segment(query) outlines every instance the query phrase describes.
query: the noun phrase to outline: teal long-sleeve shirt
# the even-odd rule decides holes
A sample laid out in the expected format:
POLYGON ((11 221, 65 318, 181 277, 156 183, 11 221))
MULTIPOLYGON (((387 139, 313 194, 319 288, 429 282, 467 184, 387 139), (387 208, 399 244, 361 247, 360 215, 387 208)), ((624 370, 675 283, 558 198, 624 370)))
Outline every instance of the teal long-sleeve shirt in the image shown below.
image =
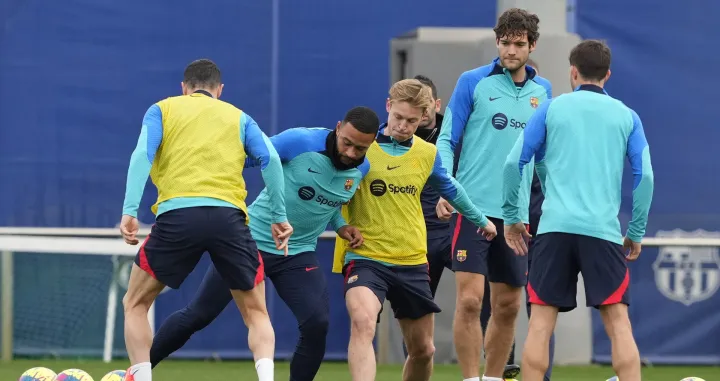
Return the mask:
POLYGON ((654 187, 654 178, 649 149, 642 123, 637 113, 609 95, 600 86, 582 85, 572 93, 562 95, 540 106, 517 141, 505 163, 503 191, 504 195, 503 218, 508 225, 519 221, 518 195, 523 167, 534 157, 536 169, 545 195, 538 233, 561 232, 590 236, 621 244, 622 238, 618 217, 621 200, 621 184, 625 158, 629 160, 633 174, 633 201, 632 216, 626 236, 634 242, 640 242, 645 233, 654 187))
MULTIPOLYGON (((126 190, 123 206, 123 214, 137 217, 139 206, 151 169, 156 153, 162 142, 163 135, 162 114, 159 105, 153 105, 147 111, 143 119, 141 131, 136 147, 131 156, 127 177, 126 190)), ((283 196, 284 182, 281 162, 276 150, 251 116, 243 113, 240 122, 240 138, 247 154, 258 161, 262 170, 262 176, 268 190, 268 196, 272 201, 274 208, 272 218, 274 223, 287 221, 283 196)), ((213 198, 201 197, 178 197, 163 202, 159 205, 157 215, 180 208, 206 206, 237 207, 225 201, 213 198)))
MULTIPOLYGON (((552 97, 552 89, 549 81, 541 77, 530 67, 526 67, 526 78, 524 82, 518 83, 514 82, 509 72, 500 65, 499 60, 495 59, 489 64, 463 73, 458 80, 444 114, 441 131, 436 144, 443 165, 449 174, 452 173, 456 146, 462 141, 455 179, 468 191, 471 201, 490 217, 502 218, 502 197, 503 165, 516 140, 526 126, 527 122, 538 106, 552 97)), ((533 173, 532 164, 523 174, 523 186, 520 192, 521 218, 524 222, 529 222, 529 196, 533 173)))

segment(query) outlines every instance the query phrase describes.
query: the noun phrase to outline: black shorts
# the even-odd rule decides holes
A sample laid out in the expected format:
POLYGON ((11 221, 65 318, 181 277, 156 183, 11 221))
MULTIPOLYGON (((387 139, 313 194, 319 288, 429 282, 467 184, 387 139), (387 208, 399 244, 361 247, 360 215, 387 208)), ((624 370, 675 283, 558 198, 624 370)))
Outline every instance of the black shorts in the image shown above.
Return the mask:
POLYGON ((245 215, 241 210, 227 207, 188 207, 169 211, 159 215, 148 236, 140 248, 134 261, 138 266, 162 283, 174 289, 178 289, 188 275, 193 271, 204 252, 208 252, 215 266, 230 289, 247 291, 252 289, 264 280, 263 262, 246 222, 245 215))
POLYGON ((438 313, 442 311, 434 302, 431 292, 427 264, 408 266, 387 266, 371 260, 353 260, 344 266, 343 271, 345 278, 345 294, 350 289, 356 287, 366 287, 374 292, 382 305, 386 297, 391 305, 396 319, 418 319, 432 313, 438 313))
POLYGON ((557 307, 562 312, 573 310, 577 305, 576 296, 577 292, 578 272, 583 276, 587 306, 592 307, 621 303, 629 305, 629 272, 622 246, 613 242, 588 236, 565 233, 545 233, 535 237, 530 248, 532 259, 527 289, 530 303, 557 307))
POLYGON ((427 239, 427 258, 429 267, 430 283, 431 291, 434 296, 445 268, 452 270, 451 242, 451 238, 450 234, 449 234, 427 239))
POLYGON ((491 241, 486 240, 482 235, 477 233, 477 227, 470 221, 459 215, 452 219, 452 226, 453 236, 451 253, 453 258, 452 270, 458 272, 478 273, 487 277, 490 282, 507 284, 514 287, 524 287, 527 282, 527 256, 517 256, 504 240, 504 221, 496 218, 489 218, 495 225, 497 229, 497 236, 491 241))

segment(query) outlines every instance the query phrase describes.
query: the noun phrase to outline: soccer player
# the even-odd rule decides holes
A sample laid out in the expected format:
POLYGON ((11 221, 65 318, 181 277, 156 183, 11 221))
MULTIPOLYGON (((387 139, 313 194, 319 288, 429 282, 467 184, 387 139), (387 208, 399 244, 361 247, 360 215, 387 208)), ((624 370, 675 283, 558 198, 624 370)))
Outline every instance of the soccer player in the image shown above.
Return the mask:
MULTIPOLYGON (((450 225, 448 221, 444 221, 437 217, 436 206, 440 197, 438 193, 430 184, 426 184, 421 193, 420 198, 423 210, 427 235, 427 258, 429 267, 430 283, 431 292, 434 298, 442 275, 445 268, 452 269, 452 263, 450 255, 451 242, 450 225)), ((437 88, 430 78, 418 74, 415 78, 431 90, 432 98, 432 104, 415 133, 416 136, 432 144, 436 143, 442 124, 443 116, 440 112, 442 103, 438 97, 437 88)))
POLYGON ((223 89, 220 70, 212 61, 204 59, 193 62, 186 67, 182 84, 183 95, 165 99, 151 106, 145 114, 138 143, 131 157, 120 229, 125 242, 136 246, 139 227, 136 215, 148 176, 158 188, 158 200, 151 208, 157 217, 149 235, 140 248, 131 271, 127 292, 123 299, 125 322, 125 341, 131 364, 126 381, 151 381, 150 353, 152 338, 147 313, 158 294, 167 286, 177 289, 207 250, 232 294, 248 328, 249 347, 255 358, 259 381, 273 381, 274 332, 266 308, 263 265, 247 224, 246 190, 242 172, 247 155, 261 163, 262 173, 272 207, 272 233, 278 250, 285 250, 292 228, 287 222, 283 192, 284 185, 280 160, 275 150, 251 117, 235 107, 218 99, 223 89))
POLYGON ((533 264, 530 270, 528 286, 532 308, 528 335, 523 354, 524 381, 542 381, 548 363, 548 343, 559 313, 576 308, 576 288, 578 271, 583 275, 587 305, 598 308, 612 345, 612 363, 618 378, 624 381, 639 381, 641 377, 639 352, 633 337, 628 313, 629 295, 629 274, 627 262, 637 259, 641 250, 641 241, 645 232, 654 184, 649 148, 639 116, 620 101, 609 96, 603 88, 610 75, 611 51, 602 41, 588 40, 580 43, 570 52, 570 82, 575 91, 542 104, 529 121, 524 132, 518 139, 504 166, 504 199, 503 214, 507 243, 517 253, 524 256, 528 251, 524 240, 528 234, 521 223, 518 193, 523 168, 534 156, 537 169, 545 194, 540 224, 532 245, 533 264), (618 217, 621 199, 621 185, 625 156, 629 159, 634 177, 632 217, 623 240, 618 217))
POLYGON ((431 90, 416 79, 406 79, 396 83, 391 87, 387 101, 388 122, 381 126, 376 143, 371 146, 367 154, 371 167, 351 202, 343 207, 348 223, 359 228, 364 238, 363 244, 355 248, 346 248, 343 241, 337 241, 334 272, 344 272, 346 305, 351 319, 351 332, 348 355, 351 379, 355 381, 375 380, 376 368, 373 341, 377 319, 385 298, 389 300, 402 331, 408 355, 403 372, 402 380, 428 380, 432 374, 433 344, 433 314, 440 311, 431 294, 428 274, 426 233, 420 194, 426 183, 430 183, 441 196, 447 199, 473 222, 489 241, 496 235, 495 227, 470 201, 464 190, 443 169, 435 146, 413 136, 428 109, 433 106, 431 90))
MULTIPOLYGON (((449 102, 437 146, 446 170, 451 172, 455 147, 462 136, 463 141, 456 176, 459 183, 466 189, 472 189, 471 199, 497 226, 502 226, 502 168, 508 153, 530 117, 541 103, 552 96, 550 83, 537 75, 534 69, 526 66, 529 55, 535 48, 538 38, 538 16, 513 7, 502 14, 494 28, 499 56, 489 64, 463 73, 460 77, 449 102)), ((488 241, 476 236, 466 217, 461 214, 452 219, 453 239, 453 269, 456 275, 457 297, 454 321, 454 342, 464 380, 479 381, 480 352, 483 342, 479 316, 485 291, 485 277, 489 278, 492 315, 489 321, 485 343, 486 363, 483 381, 498 381, 502 379, 513 341, 516 317, 520 307, 522 292, 527 280, 527 258, 515 255, 502 239, 488 241)), ((524 185, 521 189, 521 220, 528 222, 528 196, 532 175, 531 168, 523 174, 524 185)), ((454 209, 442 198, 437 205, 438 216, 449 219, 454 209)), ((498 228, 498 235, 503 236, 503 230, 498 228)))
MULTIPOLYGON (((530 193, 529 222, 528 228, 531 236, 535 236, 541 213, 541 208, 544 197, 542 193, 541 185, 536 172, 533 170, 533 178, 530 193)), ((515 341, 513 342, 503 378, 508 379, 512 379, 516 378, 520 371, 520 367, 514 363, 515 341)), ((491 307, 490 298, 483 298, 480 318, 483 335, 486 331, 491 313, 491 307)), ((550 356, 548 370, 545 376, 545 381, 550 381, 551 374, 554 355, 554 333, 550 341, 550 356)), ((530 57, 525 65, 532 67, 539 75, 539 67, 530 57)), ((526 310, 529 318, 531 310, 531 306, 527 292, 526 286, 526 310)), ((486 276, 485 283, 486 291, 490 287, 488 278, 486 276)), ((528 270, 530 267, 532 259, 528 256, 528 270)))
MULTIPOLYGON (((273 205, 267 189, 263 190, 256 200, 249 207, 251 233, 257 243, 264 265, 265 274, 271 280, 281 299, 286 303, 297 319, 300 336, 290 366, 290 381, 309 381, 314 379, 324 357, 329 321, 329 300, 325 277, 321 271, 315 251, 318 238, 330 222, 336 233, 356 248, 362 241, 362 236, 357 229, 347 224, 340 214, 340 205, 349 201, 370 166, 364 155, 378 133, 379 119, 373 111, 365 107, 357 107, 350 110, 334 130, 319 128, 292 128, 270 138, 283 163, 287 216, 294 229, 285 252, 276 248, 269 231, 272 219, 273 205)), ((154 366, 185 344, 193 334, 210 324, 224 309, 231 300, 228 288, 215 267, 211 266, 191 302, 164 321, 155 338, 150 353, 151 362, 154 366)))

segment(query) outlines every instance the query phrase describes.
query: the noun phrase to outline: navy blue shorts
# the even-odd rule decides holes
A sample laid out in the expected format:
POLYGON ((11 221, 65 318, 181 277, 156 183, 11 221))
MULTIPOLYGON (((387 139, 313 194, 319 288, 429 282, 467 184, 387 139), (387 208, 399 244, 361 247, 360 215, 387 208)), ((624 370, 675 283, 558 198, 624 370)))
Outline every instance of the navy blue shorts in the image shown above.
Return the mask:
POLYGON ((163 284, 175 289, 179 288, 189 274, 193 271, 204 252, 208 252, 215 266, 230 289, 247 291, 252 289, 264 280, 263 262, 246 222, 245 215, 241 210, 227 207, 188 207, 169 211, 159 215, 148 236, 140 248, 135 260, 137 265, 163 284))
POLYGON ((452 222, 453 235, 451 252, 453 257, 452 270, 458 272, 478 273, 486 276, 489 282, 507 284, 514 287, 524 287, 527 282, 527 256, 517 256, 505 242, 504 233, 504 221, 496 218, 489 218, 495 225, 497 229, 497 236, 491 241, 486 240, 482 235, 477 233, 477 226, 459 214, 452 222))
POLYGON ((430 285, 432 295, 435 296, 441 277, 445 268, 452 270, 452 265, 451 246, 452 242, 450 234, 439 236, 435 238, 429 238, 427 241, 427 258, 429 267, 430 285))
POLYGON ((622 246, 612 242, 589 236, 565 233, 546 233, 535 236, 530 251, 532 262, 527 289, 530 303, 557 307, 562 312, 570 311, 577 307, 576 296, 577 292, 578 272, 583 276, 587 306, 592 307, 621 303, 629 305, 629 272, 622 246))
POLYGON ((350 289, 356 287, 366 287, 373 291, 382 305, 386 298, 390 303, 396 319, 418 319, 432 313, 438 313, 442 311, 434 302, 430 287, 429 277, 427 264, 408 266, 387 266, 373 260, 353 260, 344 266, 343 271, 345 278, 345 294, 350 289))

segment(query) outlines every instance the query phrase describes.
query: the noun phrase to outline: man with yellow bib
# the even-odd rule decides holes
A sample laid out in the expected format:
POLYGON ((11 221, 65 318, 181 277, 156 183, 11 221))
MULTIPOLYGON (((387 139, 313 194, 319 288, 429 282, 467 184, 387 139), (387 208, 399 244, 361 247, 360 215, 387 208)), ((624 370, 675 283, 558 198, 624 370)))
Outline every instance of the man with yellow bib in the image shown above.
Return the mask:
POLYGON ((376 322, 385 298, 389 299, 395 317, 400 323, 408 353, 402 380, 430 380, 434 352, 433 335, 433 314, 441 311, 434 302, 430 287, 427 259, 426 227, 419 194, 427 182, 465 216, 479 227, 479 231, 490 241, 496 234, 496 227, 470 201, 462 187, 444 170, 435 146, 413 136, 426 112, 433 104, 430 89, 414 78, 396 82, 390 89, 386 107, 389 114, 388 122, 381 126, 376 142, 371 145, 366 155, 371 167, 350 202, 343 207, 343 213, 348 223, 359 228, 364 238, 364 243, 356 248, 349 248, 341 238, 336 241, 334 272, 342 271, 344 275, 346 305, 351 319, 351 335, 348 353, 350 372, 353 381, 375 380, 376 364, 372 342, 375 335, 376 322))
POLYGON ((206 250, 230 290, 248 328, 249 347, 255 358, 259 381, 274 381, 274 332, 266 309, 263 263, 249 229, 245 199, 247 193, 242 173, 247 155, 261 162, 262 174, 273 209, 271 230, 278 249, 287 251, 287 241, 293 229, 287 222, 283 192, 283 171, 278 154, 252 118, 232 105, 218 100, 223 87, 219 69, 211 60, 197 60, 186 68, 182 85, 183 95, 165 99, 151 106, 145 115, 137 146, 131 157, 120 229, 126 243, 134 245, 140 243, 136 237, 139 228, 137 212, 148 175, 158 189, 158 199, 152 210, 156 215, 156 221, 149 235, 140 248, 131 271, 127 293, 123 299, 125 318, 125 341, 131 363, 125 381, 151 381, 150 350, 153 338, 146 313, 163 287, 179 288, 206 250))

